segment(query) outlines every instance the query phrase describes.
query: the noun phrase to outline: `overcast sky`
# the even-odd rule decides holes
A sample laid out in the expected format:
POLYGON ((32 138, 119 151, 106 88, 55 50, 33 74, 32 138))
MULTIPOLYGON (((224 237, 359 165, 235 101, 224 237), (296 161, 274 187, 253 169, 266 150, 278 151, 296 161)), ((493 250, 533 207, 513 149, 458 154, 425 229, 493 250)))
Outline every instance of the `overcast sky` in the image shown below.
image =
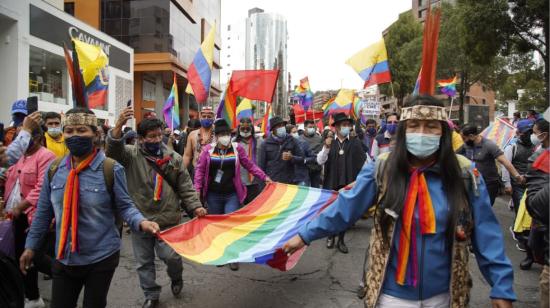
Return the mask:
POLYGON ((411 0, 281 0, 221 0, 222 12, 222 38, 228 25, 247 18, 248 9, 255 7, 261 8, 268 12, 278 13, 286 17, 288 30, 288 64, 293 86, 297 84, 301 78, 308 75, 312 91, 340 88, 341 84, 345 88, 362 88, 363 83, 359 76, 344 62, 353 54, 380 39, 382 31, 397 20, 399 13, 411 9, 411 0))

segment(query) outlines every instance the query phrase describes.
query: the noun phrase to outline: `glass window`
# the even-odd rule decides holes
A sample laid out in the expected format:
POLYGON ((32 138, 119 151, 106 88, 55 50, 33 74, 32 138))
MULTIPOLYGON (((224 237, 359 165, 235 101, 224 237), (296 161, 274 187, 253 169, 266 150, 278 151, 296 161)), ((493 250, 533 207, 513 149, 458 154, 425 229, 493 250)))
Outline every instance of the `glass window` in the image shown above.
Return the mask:
POLYGON ((64 58, 55 54, 31 45, 30 47, 29 76, 29 96, 37 96, 40 101, 62 104, 68 105, 67 97, 68 81, 66 66, 64 58))
POLYGON ((65 2, 64 5, 64 11, 69 14, 73 16, 74 16, 75 4, 74 2, 65 2))

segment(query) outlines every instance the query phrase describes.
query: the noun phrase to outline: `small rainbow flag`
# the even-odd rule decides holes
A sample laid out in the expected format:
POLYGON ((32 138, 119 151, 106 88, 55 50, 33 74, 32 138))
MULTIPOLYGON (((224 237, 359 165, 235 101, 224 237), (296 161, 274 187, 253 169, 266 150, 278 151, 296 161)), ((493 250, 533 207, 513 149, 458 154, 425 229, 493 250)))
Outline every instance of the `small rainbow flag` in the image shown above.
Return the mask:
POLYGON ((270 130, 269 121, 272 117, 272 114, 271 103, 268 103, 267 109, 263 119, 261 127, 261 131, 264 135, 268 134, 270 130))
POLYGON ((516 128, 510 124, 500 118, 496 118, 493 124, 490 125, 482 131, 481 135, 485 138, 491 140, 497 144, 503 150, 509 143, 516 133, 516 128))
POLYGON ((172 129, 176 128, 180 126, 179 107, 179 103, 177 85, 177 78, 175 72, 173 75, 173 85, 169 96, 164 104, 163 111, 165 121, 169 128, 172 129))
POLYGON ((232 86, 231 82, 230 82, 221 97, 222 97, 217 109, 216 114, 216 119, 222 118, 226 120, 228 124, 231 128, 237 128, 236 111, 237 107, 236 106, 236 98, 232 90, 232 86))
POLYGON ((179 254, 190 260, 201 264, 214 265, 221 265, 231 263, 253 263, 266 265, 284 271, 291 269, 298 261, 304 249, 288 257, 281 249, 284 243, 297 234, 299 229, 325 208, 337 199, 337 192, 315 188, 276 183, 272 183, 267 185, 263 192, 249 204, 236 212, 225 215, 208 215, 161 232, 159 237, 163 240, 179 254))
POLYGON ((442 80, 438 80, 437 83, 439 88, 440 86, 440 93, 445 94, 450 97, 454 97, 456 94, 456 88, 457 78, 455 75, 455 77, 448 79, 442 80))

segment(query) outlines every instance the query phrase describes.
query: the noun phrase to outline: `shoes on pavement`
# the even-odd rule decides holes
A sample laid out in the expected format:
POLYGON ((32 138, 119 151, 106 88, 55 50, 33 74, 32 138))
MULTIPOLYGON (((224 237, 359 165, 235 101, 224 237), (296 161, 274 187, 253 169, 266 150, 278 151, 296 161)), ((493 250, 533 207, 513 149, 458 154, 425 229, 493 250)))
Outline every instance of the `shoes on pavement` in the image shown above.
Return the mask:
POLYGON ((232 271, 238 271, 239 269, 239 264, 237 263, 230 263, 229 266, 232 271))
POLYGON ((180 280, 174 281, 172 281, 171 285, 171 289, 172 293, 174 296, 178 296, 181 292, 183 288, 183 281, 181 278, 180 280))
POLYGON ((531 267, 534 261, 533 260, 530 256, 527 256, 525 259, 520 262, 520 269, 523 270, 529 270, 531 267))
POLYGON ((45 306, 45 304, 42 298, 40 296, 38 299, 32 300, 25 299, 25 302, 24 307, 27 308, 44 308, 45 306))
POLYGON ((158 307, 159 304, 159 300, 157 299, 154 300, 150 299, 146 299, 142 307, 143 308, 154 308, 158 307))
POLYGON ((518 242, 517 236, 515 232, 513 230, 513 226, 511 226, 510 225, 509 230, 512 235, 512 239, 513 237, 514 241, 518 242))
POLYGON ((516 242, 516 248, 520 251, 525 252, 527 251, 527 247, 522 242, 518 242, 517 244, 516 242))
POLYGON ((347 254, 349 251, 344 241, 341 240, 337 242, 337 246, 336 244, 338 250, 342 253, 347 254))
POLYGON ((334 247, 334 237, 328 237, 327 240, 326 247, 329 249, 333 249, 334 247))

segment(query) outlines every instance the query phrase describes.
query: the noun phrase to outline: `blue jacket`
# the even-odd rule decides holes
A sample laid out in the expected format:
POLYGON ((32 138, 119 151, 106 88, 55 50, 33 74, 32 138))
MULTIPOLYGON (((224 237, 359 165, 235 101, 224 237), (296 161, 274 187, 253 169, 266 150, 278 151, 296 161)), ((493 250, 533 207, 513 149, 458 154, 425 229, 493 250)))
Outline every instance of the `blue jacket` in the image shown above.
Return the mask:
POLYGON ((299 169, 304 165, 304 153, 297 140, 288 134, 284 139, 279 140, 271 134, 261 145, 259 156, 257 159, 257 165, 274 181, 289 184, 297 184, 304 181, 303 176, 299 169), (282 158, 282 152, 291 152, 293 158, 285 162, 282 158))
MULTIPOLYGON (((417 231, 417 246, 419 270, 419 280, 416 287, 398 285, 395 281, 395 274, 397 261, 396 254, 399 239, 398 232, 393 240, 390 259, 386 272, 382 293, 408 300, 423 300, 449 291, 450 277, 451 248, 446 239, 448 204, 439 174, 439 170, 435 167, 425 171, 426 178, 436 217, 436 234, 423 236, 417 231)), ((513 290, 513 268, 504 251, 504 241, 498 221, 492 211, 488 194, 483 180, 479 186, 479 196, 469 193, 474 223, 474 230, 471 238, 478 265, 487 282, 492 286, 490 297, 502 299, 515 300, 516 296, 513 290)), ((377 189, 374 170, 375 164, 371 163, 363 167, 358 176, 354 187, 350 190, 341 193, 336 201, 319 216, 307 224, 298 233, 306 243, 329 235, 338 233, 350 227, 371 207, 376 203, 377 189)), ((396 231, 401 228, 400 218, 396 225, 396 231)), ((414 217, 418 219, 417 212, 414 217)))
MULTIPOLYGON (((115 209, 121 216, 131 227, 133 231, 139 232, 139 223, 145 219, 135 207, 133 202, 128 193, 124 168, 117 162, 114 167, 113 195, 115 200, 111 200, 110 195, 105 182, 103 170, 103 162, 106 155, 100 151, 89 166, 79 174, 80 187, 79 192, 79 214, 78 223, 79 251, 74 253, 70 251, 71 238, 69 233, 67 244, 65 248, 65 258, 59 261, 66 265, 86 265, 96 263, 110 256, 120 250, 121 242, 119 234, 115 224, 115 209), (114 201, 115 208, 111 205, 114 201)), ((40 248, 43 239, 43 235, 47 233, 51 221, 54 216, 57 222, 61 222, 64 190, 69 169, 64 158, 60 163, 56 172, 50 181, 46 172, 37 206, 37 210, 27 238, 25 248, 36 250, 40 248)), ((60 235, 60 223, 56 223, 56 251, 60 235)))

